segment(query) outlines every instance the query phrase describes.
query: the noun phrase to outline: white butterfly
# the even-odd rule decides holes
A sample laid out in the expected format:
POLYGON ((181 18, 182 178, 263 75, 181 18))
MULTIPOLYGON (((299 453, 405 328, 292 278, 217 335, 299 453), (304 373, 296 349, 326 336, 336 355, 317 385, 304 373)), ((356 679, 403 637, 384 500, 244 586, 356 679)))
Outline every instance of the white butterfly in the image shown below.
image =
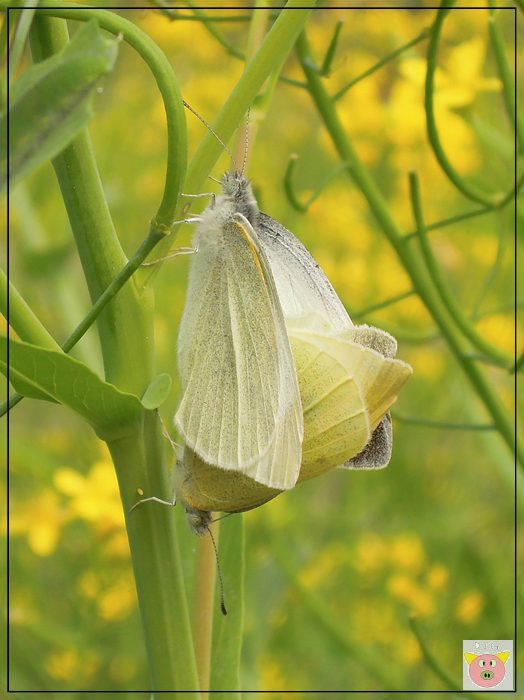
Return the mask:
POLYGON ((195 239, 197 250, 191 267, 187 298, 179 335, 179 361, 183 396, 174 420, 185 441, 184 453, 178 462, 175 477, 177 498, 183 502, 194 530, 205 532, 211 509, 232 512, 254 508, 301 481, 340 465, 350 468, 375 468, 385 466, 390 459, 392 443, 391 421, 388 410, 411 372, 410 366, 394 358, 397 343, 388 333, 366 326, 355 326, 320 267, 295 236, 266 214, 260 212, 248 181, 239 173, 226 173, 222 180, 223 193, 201 215, 195 239))

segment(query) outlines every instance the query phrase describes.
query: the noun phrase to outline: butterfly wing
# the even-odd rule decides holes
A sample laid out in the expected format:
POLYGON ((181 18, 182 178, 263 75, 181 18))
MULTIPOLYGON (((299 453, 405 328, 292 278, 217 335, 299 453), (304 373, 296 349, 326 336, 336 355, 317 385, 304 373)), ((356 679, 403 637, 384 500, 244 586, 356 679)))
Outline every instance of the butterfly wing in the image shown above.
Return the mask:
POLYGON ((338 466, 348 469, 378 469, 386 467, 391 459, 393 440, 393 435, 391 417, 389 410, 375 429, 368 444, 359 454, 338 466))
POLYGON ((301 242, 289 231, 269 216, 260 211, 257 224, 257 233, 267 255, 274 278, 285 319, 309 314, 323 320, 323 324, 335 330, 346 328, 353 325, 343 305, 323 271, 301 242))
POLYGON ((197 240, 198 250, 191 267, 185 308, 179 335, 179 365, 183 396, 174 420, 186 443, 205 461, 221 468, 256 474, 252 477, 273 488, 291 488, 296 481, 300 467, 302 432, 302 413, 294 366, 281 308, 265 254, 258 244, 255 232, 245 217, 239 213, 217 225, 211 237, 208 231, 197 240))

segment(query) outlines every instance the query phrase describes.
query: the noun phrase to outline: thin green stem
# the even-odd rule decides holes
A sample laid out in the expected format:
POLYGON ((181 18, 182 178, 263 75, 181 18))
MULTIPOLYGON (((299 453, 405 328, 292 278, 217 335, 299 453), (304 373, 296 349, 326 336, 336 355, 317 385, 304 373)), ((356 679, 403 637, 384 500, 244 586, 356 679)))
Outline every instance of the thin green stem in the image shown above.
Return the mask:
POLYGON ((435 77, 437 66, 438 50, 443 23, 453 4, 454 0, 442 0, 441 5, 437 13, 431 32, 427 55, 427 67, 425 85, 425 102, 426 124, 429 143, 443 171, 458 190, 468 198, 489 207, 496 206, 496 200, 479 191, 463 179, 451 164, 443 148, 437 127, 434 107, 435 77))
MULTIPOLYGON (((306 37, 302 34, 297 44, 299 58, 314 101, 341 159, 347 163, 347 172, 365 197, 376 220, 396 252, 410 278, 414 288, 417 292, 445 338, 453 354, 484 404, 500 434, 512 452, 515 448, 515 441, 512 424, 498 397, 478 367, 465 356, 463 341, 456 331, 454 324, 415 253, 406 242, 399 228, 389 212, 386 202, 373 180, 363 165, 345 132, 339 119, 333 102, 329 97, 319 76, 310 66, 311 54, 306 37)), ((518 443, 517 452, 519 461, 524 469, 524 448, 518 443)))
POLYGON ((414 46, 428 38, 430 32, 430 28, 425 28, 418 36, 389 53, 368 69, 354 78, 347 84, 333 95, 333 100, 337 101, 343 97, 352 87, 369 76, 400 55, 414 46))
MULTIPOLYGON (((283 64, 316 3, 316 0, 289 0, 285 9, 281 11, 256 54, 246 65, 245 71, 226 101, 216 119, 211 125, 214 131, 224 143, 228 143, 238 126, 242 123, 249 108, 268 77, 283 64), (305 7, 312 9, 301 9, 305 7)), ((184 192, 191 194, 199 192, 212 168, 224 149, 210 131, 202 140, 188 168, 186 180, 184 184, 184 192)), ((169 242, 159 245, 159 255, 166 254, 169 242)), ((153 277, 158 273, 160 266, 156 266, 149 274, 153 277)))
POLYGON ((320 74, 325 77, 330 75, 333 62, 338 45, 340 35, 344 22, 339 20, 336 25, 330 42, 324 58, 322 66, 320 70, 320 74))
POLYGON ((303 607, 317 624, 327 637, 340 648, 343 654, 367 671, 372 679, 381 683, 387 688, 395 684, 395 680, 390 676, 388 667, 381 664, 378 657, 361 645, 353 643, 347 632, 347 627, 343 627, 326 608, 322 600, 300 581, 300 577, 297 574, 297 567, 289 561, 289 555, 279 543, 274 540, 272 546, 273 554, 279 567, 289 584, 298 594, 303 607))
POLYGON ((164 229, 170 229, 175 220, 178 198, 185 175, 186 161, 186 144, 185 115, 182 101, 173 69, 168 59, 156 43, 135 25, 121 16, 106 10, 75 6, 59 1, 45 0, 38 11, 38 16, 45 15, 83 21, 96 19, 102 28, 116 35, 122 35, 123 39, 136 50, 150 68, 162 96, 166 114, 167 132, 167 162, 164 189, 161 203, 151 225, 164 229))
POLYGON ((342 172, 345 170, 346 164, 341 164, 331 173, 324 182, 320 184, 308 198, 305 203, 301 203, 295 191, 293 183, 293 176, 298 158, 297 154, 292 154, 289 159, 284 178, 284 190, 289 202, 293 208, 302 213, 306 212, 314 201, 319 197, 328 184, 342 172))
POLYGON ((448 430, 471 431, 487 431, 496 430, 496 426, 493 424, 457 423, 420 418, 412 416, 406 416, 395 411, 392 414, 393 418, 402 423, 411 425, 420 426, 436 429, 448 430))
MULTIPOLYGON (((93 324, 107 305, 116 295, 149 254, 155 245, 164 237, 158 229, 151 229, 147 237, 136 252, 112 281, 98 299, 84 318, 60 346, 52 339, 55 344, 54 349, 60 349, 67 353, 75 346, 93 324)), ((39 341, 36 337, 32 338, 18 330, 18 318, 21 314, 22 304, 14 306, 10 300, 9 311, 9 317, 14 329, 23 340, 46 347, 45 343, 39 341)), ((15 393, 9 400, 0 406, 0 418, 24 397, 15 393)), ((38 324, 47 335, 51 338, 36 316, 29 308, 17 291, 18 297, 30 313, 34 324, 38 324)), ((14 287, 10 286, 10 294, 13 294, 14 287)), ((4 272, 0 269, 0 275, 5 276, 4 272)))
MULTIPOLYGON (((492 211, 492 207, 486 207, 484 206, 477 209, 440 220, 426 225, 426 229, 428 232, 451 226, 462 221, 477 217, 487 213, 487 212, 492 211)), ((406 240, 418 237, 418 231, 412 231, 404 235, 406 240)))
POLYGON ((516 112, 515 107, 514 80, 508 61, 503 38, 497 20, 497 12, 494 0, 487 0, 490 7, 488 25, 490 38, 497 67, 499 76, 503 86, 503 96, 505 108, 512 127, 516 132, 517 141, 520 151, 524 153, 524 125, 520 117, 520 112, 516 112))
POLYGON ((509 368, 512 363, 512 357, 508 354, 486 341, 475 329, 463 313, 459 305, 450 291, 442 275, 432 250, 424 223, 421 205, 418 179, 415 173, 410 173, 409 177, 411 202, 418 230, 420 246, 431 279, 450 315, 460 330, 476 348, 486 355, 493 363, 503 367, 509 368))
MULTIPOLYGON (((9 59, 9 73, 8 78, 10 84, 15 75, 22 56, 36 8, 30 7, 26 9, 22 6, 17 14, 19 15, 18 21, 15 30, 11 44, 9 59)), ((34 2, 24 2, 23 5, 34 5, 34 2)))
MULTIPOLYGON (((448 688, 459 693, 461 697, 465 697, 471 700, 477 700, 483 697, 483 693, 472 693, 461 689, 461 685, 455 681, 439 663, 429 649, 420 631, 416 617, 413 615, 409 617, 409 623, 412 631, 421 649, 424 659, 428 666, 443 683, 448 688)), ((490 693, 490 696, 500 700, 501 696, 495 696, 490 693)))
POLYGON ((356 311, 354 315, 358 317, 362 317, 370 313, 386 308, 399 302, 416 294, 416 290, 410 290, 391 297, 385 300, 356 311))
POLYGON ((0 268, 0 309, 5 318, 9 320, 10 325, 21 340, 52 350, 60 350, 59 345, 43 325, 16 288, 7 277, 3 269, 0 268))

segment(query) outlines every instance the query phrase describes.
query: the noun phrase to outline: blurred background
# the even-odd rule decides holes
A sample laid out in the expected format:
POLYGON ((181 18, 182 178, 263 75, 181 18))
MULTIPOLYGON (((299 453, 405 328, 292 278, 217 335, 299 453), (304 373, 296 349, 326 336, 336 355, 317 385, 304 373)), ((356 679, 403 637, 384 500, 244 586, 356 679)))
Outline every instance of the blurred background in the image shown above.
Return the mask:
MULTIPOLYGON (((435 690, 448 688, 439 669, 462 686, 462 639, 514 639, 514 478, 512 454, 496 431, 456 429, 458 424, 488 425, 489 416, 411 286, 408 276, 373 218, 362 195, 347 178, 306 89, 279 80, 267 110, 252 110, 248 171, 261 208, 296 234, 319 261, 355 322, 376 325, 393 333, 399 341, 398 356, 412 364, 414 374, 394 407, 394 454, 388 469, 374 473, 337 470, 302 485, 244 516, 247 536, 243 689, 257 690, 435 690), (299 155, 292 180, 300 202, 322 188, 306 213, 295 210, 284 192, 284 175, 291 153, 299 155), (431 667, 409 622, 411 615, 438 668, 431 667), (412 417, 451 424, 441 429, 413 423, 412 417), (375 308, 400 295, 401 301, 375 308)), ((10 480, 11 685, 18 689, 146 690, 148 683, 128 547, 116 481, 109 455, 88 426, 61 406, 24 400, 11 414, 10 480)), ((355 84, 337 102, 340 117, 358 153, 379 186, 397 223, 406 234, 415 228, 408 193, 408 171, 418 172, 425 218, 429 224, 479 208, 451 186, 428 145, 423 101, 428 29, 436 14, 421 5, 414 10, 315 10, 307 34, 320 65, 339 19, 345 21, 326 86, 332 95, 396 49, 412 44, 375 72, 355 84)), ((445 21, 436 78, 435 111, 444 149, 461 175, 493 194, 509 191, 513 183, 513 138, 489 39, 487 10, 453 10, 445 21)), ((165 163, 165 119, 161 99, 147 67, 129 46, 121 44, 115 72, 104 81, 90 129, 109 205, 126 254, 131 254, 143 239, 161 198, 165 163)), ((89 310, 88 295, 52 167, 47 164, 13 190, 11 204, 11 279, 59 342, 89 310)), ((431 231, 431 244, 451 293, 485 339, 511 354, 514 347, 514 226, 512 206, 431 231)), ((184 99, 211 123, 241 74, 244 62, 232 54, 246 51, 250 12, 230 12, 230 21, 210 24, 170 17, 158 9, 121 12, 151 36, 168 55, 178 77, 184 99)), ((176 338, 184 301, 188 260, 182 256, 164 265, 156 280, 156 327, 158 369, 175 377, 175 388, 161 412, 168 426, 176 409, 176 338)), ((500 368, 480 365, 511 417, 514 409, 513 375, 500 368)), ((72 353, 101 373, 96 333, 93 329, 72 353)), ((496 16, 511 67, 514 59, 512 10, 496 16)), ((190 158, 206 128, 189 112, 190 158)), ((282 70, 287 79, 303 81, 299 64, 292 56, 282 70)), ((184 545, 189 580, 196 539, 188 530, 184 545)), ((225 155, 212 174, 218 178, 231 164, 225 155)), ((188 244, 192 230, 185 226, 178 243, 188 244)))

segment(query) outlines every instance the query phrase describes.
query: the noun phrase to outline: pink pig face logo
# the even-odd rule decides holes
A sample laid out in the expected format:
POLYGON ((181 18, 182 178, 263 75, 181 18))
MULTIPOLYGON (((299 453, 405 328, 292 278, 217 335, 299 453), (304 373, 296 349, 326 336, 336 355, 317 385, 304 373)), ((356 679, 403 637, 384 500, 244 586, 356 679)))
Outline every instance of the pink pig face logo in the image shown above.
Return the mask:
POLYGON ((502 682, 505 676, 505 665, 510 653, 506 651, 495 654, 491 654, 487 653, 479 655, 468 652, 464 652, 465 659, 469 666, 469 674, 472 681, 477 685, 484 688, 489 688, 497 685, 502 682))

